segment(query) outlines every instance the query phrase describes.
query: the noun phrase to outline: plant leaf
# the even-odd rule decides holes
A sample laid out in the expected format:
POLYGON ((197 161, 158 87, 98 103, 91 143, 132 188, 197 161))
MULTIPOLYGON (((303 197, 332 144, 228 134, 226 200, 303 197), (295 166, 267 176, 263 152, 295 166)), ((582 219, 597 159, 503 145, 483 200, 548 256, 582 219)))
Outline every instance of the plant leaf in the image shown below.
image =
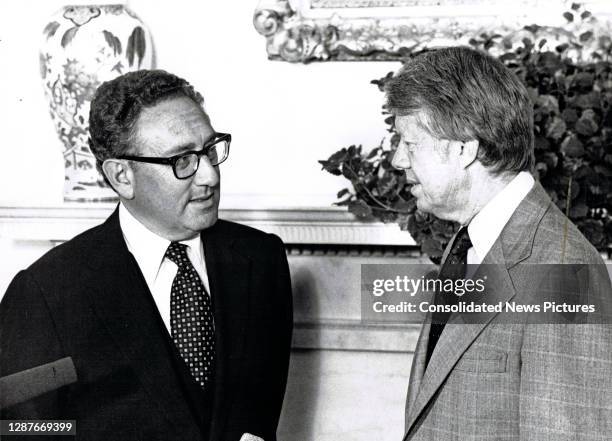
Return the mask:
POLYGON ((375 148, 371 150, 367 156, 366 159, 370 160, 375 157, 379 154, 379 149, 377 148, 375 148))
POLYGON ((331 161, 319 160, 321 161, 317 161, 322 165, 322 169, 334 175, 339 176, 342 174, 337 163, 331 161))
POLYGON ((553 169, 557 167, 559 159, 556 153, 552 152, 547 152, 543 155, 542 159, 543 161, 547 166, 547 168, 549 168, 553 169))
POLYGON ((537 100, 537 104, 545 109, 549 113, 559 113, 559 104, 557 98, 551 95, 539 95, 537 100))
POLYGON ((576 97, 573 104, 578 107, 582 109, 599 109, 601 105, 600 96, 598 92, 593 91, 593 92, 582 94, 576 97))
POLYGON ((393 208, 398 211, 405 212, 405 213, 414 211, 416 208, 416 200, 413 198, 409 200, 399 199, 393 206, 393 208))
POLYGON ((602 165, 595 165, 594 168, 595 171, 600 174, 608 178, 612 178, 612 169, 609 168, 602 165))
POLYGON ((359 218, 366 218, 372 215, 372 211, 371 207, 367 205, 364 201, 360 200, 355 201, 351 201, 348 206, 348 210, 353 214, 359 218))
POLYGON ((585 152, 583 144, 578 138, 578 137, 574 135, 570 135, 563 141, 560 147, 561 152, 570 157, 579 157, 583 156, 585 152))
POLYGON ((533 25, 527 25, 522 28, 524 29, 532 33, 532 34, 536 34, 540 28, 542 27, 536 24, 531 24, 533 25))
POLYGON ((550 120, 550 123, 548 124, 546 136, 553 139, 557 141, 561 139, 564 135, 567 129, 566 122, 561 118, 556 116, 550 120))
POLYGON ((509 52, 504 54, 499 57, 500 61, 504 62, 504 63, 508 61, 515 60, 517 55, 511 52, 509 52))
POLYGON ((397 179, 396 175, 390 173, 386 173, 382 178, 378 180, 377 184, 377 188, 379 192, 379 195, 384 196, 388 195, 389 193, 396 192, 397 188, 397 179))
POLYGON ((538 44, 538 49, 542 49, 542 47, 546 44, 547 40, 548 39, 544 38, 540 40, 538 44))
POLYGON ((433 259, 435 257, 441 257, 443 252, 442 244, 432 238, 426 238, 421 245, 421 250, 433 259))
POLYGON ((556 51, 560 53, 562 53, 568 49, 569 48, 569 44, 567 43, 563 43, 557 46, 556 47, 556 51))
POLYGON ((593 33, 592 31, 588 31, 583 33, 579 36, 579 39, 582 43, 586 42, 593 37, 593 33))
POLYGON ((591 90, 593 86, 595 78, 593 74, 588 72, 581 72, 576 74, 574 78, 574 83, 580 88, 584 90, 591 90))
POLYGON ((569 214, 572 219, 582 218, 586 217, 587 214, 589 209, 587 205, 583 203, 578 204, 578 205, 571 207, 569 214))
POLYGON ((574 109, 570 108, 566 108, 562 113, 562 117, 566 123, 567 124, 571 126, 572 125, 577 121, 579 117, 577 111, 574 109))
POLYGON ((591 137, 598 131, 599 127, 596 121, 592 118, 586 117, 584 115, 575 123, 575 131, 579 134, 584 136, 591 137))
POLYGON ((548 150, 550 147, 550 141, 546 138, 542 136, 536 136, 534 144, 535 144, 535 150, 548 150))
POLYGON ((350 194, 350 192, 347 188, 340 190, 337 194, 337 199, 339 199, 343 197, 348 194, 350 194))

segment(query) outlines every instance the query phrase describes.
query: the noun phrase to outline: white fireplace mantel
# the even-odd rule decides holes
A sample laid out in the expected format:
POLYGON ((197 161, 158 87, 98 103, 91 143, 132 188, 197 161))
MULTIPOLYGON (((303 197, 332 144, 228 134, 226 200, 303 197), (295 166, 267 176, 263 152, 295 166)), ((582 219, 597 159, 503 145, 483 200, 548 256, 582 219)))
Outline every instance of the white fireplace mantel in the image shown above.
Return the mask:
MULTIPOLYGON (((267 232, 277 234, 286 244, 328 244, 351 245, 388 245, 411 246, 416 244, 408 232, 401 231, 396 224, 383 224, 379 222, 364 222, 357 219, 345 209, 337 207, 309 209, 220 209, 221 218, 245 224, 267 232)), ((64 242, 85 230, 101 223, 111 214, 115 207, 114 203, 66 203, 62 205, 42 207, 0 207, 0 237, 15 240, 64 242)))

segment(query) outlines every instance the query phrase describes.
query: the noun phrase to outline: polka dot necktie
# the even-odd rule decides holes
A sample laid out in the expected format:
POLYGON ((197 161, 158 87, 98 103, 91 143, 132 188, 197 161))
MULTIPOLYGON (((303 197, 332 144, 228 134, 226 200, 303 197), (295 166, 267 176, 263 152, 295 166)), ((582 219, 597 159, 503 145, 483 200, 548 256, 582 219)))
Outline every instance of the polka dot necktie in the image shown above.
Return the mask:
POLYGON ((206 388, 212 378, 215 352, 214 343, 214 321, 212 313, 211 301, 197 272, 187 256, 187 246, 177 242, 171 242, 164 256, 173 262, 179 267, 171 288, 171 307, 170 316, 172 337, 181 355, 187 364, 192 375, 202 387, 206 388))
MULTIPOLYGON (((465 277, 467 266, 467 256, 468 250, 473 246, 466 227, 462 227, 457 235, 447 258, 437 277, 443 281, 448 279, 455 280, 465 277)), ((432 316, 432 321, 428 343, 426 362, 427 364, 448 320, 450 313, 442 312, 434 312, 432 316)), ((457 300, 457 296, 436 292, 435 304, 450 303, 457 300)))

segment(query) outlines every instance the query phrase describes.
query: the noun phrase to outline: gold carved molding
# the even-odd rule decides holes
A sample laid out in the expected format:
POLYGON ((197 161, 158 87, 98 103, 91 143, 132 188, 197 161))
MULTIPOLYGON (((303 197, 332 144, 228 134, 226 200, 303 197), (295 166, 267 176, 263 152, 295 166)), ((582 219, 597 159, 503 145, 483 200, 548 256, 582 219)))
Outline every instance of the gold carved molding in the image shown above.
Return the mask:
MULTIPOLYGON (((563 36, 557 35, 557 26, 563 25, 562 13, 570 6, 556 0, 459 0, 261 0, 252 17, 255 28, 266 40, 268 59, 299 63, 305 63, 313 61, 387 61, 400 60, 409 53, 431 47, 468 44, 469 40, 484 33, 491 35, 495 33, 506 35, 517 32, 516 40, 520 43, 523 26, 537 23, 551 28, 551 38, 563 40, 563 36)), ((610 4, 600 0, 583 1, 592 11, 602 11, 606 17, 610 17, 610 4)))

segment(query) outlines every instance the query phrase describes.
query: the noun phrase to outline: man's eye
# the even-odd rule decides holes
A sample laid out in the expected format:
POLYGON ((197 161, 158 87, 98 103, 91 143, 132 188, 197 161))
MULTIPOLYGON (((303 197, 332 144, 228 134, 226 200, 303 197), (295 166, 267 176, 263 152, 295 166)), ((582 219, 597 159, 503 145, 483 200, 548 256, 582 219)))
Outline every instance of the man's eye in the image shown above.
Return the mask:
POLYGON ((177 159, 175 167, 178 169, 186 169, 190 167, 191 160, 191 156, 193 155, 185 155, 183 156, 182 156, 177 159))

